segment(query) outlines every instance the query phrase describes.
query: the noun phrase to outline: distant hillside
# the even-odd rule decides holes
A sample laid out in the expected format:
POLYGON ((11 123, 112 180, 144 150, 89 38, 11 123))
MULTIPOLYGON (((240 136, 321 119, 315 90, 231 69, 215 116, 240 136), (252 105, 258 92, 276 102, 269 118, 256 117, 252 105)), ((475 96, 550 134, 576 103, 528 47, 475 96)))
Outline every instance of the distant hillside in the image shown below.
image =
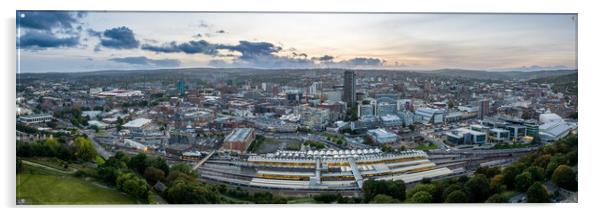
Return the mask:
POLYGON ((562 75, 550 77, 540 78, 531 80, 529 81, 544 84, 549 84, 553 85, 553 89, 557 91, 570 93, 571 94, 577 94, 578 92, 578 73, 572 73, 570 74, 562 75))
POLYGON ((440 69, 442 70, 424 71, 424 72, 443 76, 458 77, 471 78, 475 79, 498 80, 529 80, 541 78, 552 77, 556 76, 569 74, 576 73, 576 70, 558 70, 542 71, 524 72, 518 71, 496 72, 481 71, 475 70, 451 69, 440 69))

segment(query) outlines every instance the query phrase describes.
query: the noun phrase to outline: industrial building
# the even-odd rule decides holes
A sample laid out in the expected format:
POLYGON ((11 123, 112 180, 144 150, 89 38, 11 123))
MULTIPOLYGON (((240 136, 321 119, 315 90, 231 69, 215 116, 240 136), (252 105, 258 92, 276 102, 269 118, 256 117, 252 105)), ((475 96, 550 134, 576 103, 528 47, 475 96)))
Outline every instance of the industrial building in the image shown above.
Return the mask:
POLYGON ((225 137, 221 150, 225 152, 229 152, 242 153, 246 151, 249 146, 255 139, 255 132, 253 128, 235 128, 230 134, 225 137))

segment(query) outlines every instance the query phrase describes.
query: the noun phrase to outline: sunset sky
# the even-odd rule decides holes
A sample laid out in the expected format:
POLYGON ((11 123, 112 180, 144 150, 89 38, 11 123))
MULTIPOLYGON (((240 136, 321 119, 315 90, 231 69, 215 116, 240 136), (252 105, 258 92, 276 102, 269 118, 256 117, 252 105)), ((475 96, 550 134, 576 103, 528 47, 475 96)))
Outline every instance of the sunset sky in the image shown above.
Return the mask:
POLYGON ((19 72, 70 72, 115 69, 136 69, 210 67, 299 68, 372 68, 399 69, 431 69, 454 68, 488 70, 510 70, 563 69, 576 67, 576 49, 577 19, 575 14, 388 14, 277 13, 125 12, 43 12, 17 11, 17 58, 19 72))

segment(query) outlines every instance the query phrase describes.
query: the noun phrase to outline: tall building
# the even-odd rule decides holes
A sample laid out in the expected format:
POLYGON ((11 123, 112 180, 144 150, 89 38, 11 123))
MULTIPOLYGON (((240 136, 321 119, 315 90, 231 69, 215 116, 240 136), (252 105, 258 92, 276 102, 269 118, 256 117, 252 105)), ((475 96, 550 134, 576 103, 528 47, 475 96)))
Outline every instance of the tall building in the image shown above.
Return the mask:
POLYGON ((176 88, 180 96, 186 95, 185 94, 186 87, 184 81, 180 80, 178 80, 176 84, 176 88))
POLYGON ((489 101, 487 100, 481 100, 479 104, 479 119, 485 119, 483 118, 489 114, 489 101))
POLYGON ((354 72, 355 71, 345 71, 344 74, 344 82, 343 101, 345 101, 348 105, 348 107, 355 107, 356 101, 356 76, 354 72))

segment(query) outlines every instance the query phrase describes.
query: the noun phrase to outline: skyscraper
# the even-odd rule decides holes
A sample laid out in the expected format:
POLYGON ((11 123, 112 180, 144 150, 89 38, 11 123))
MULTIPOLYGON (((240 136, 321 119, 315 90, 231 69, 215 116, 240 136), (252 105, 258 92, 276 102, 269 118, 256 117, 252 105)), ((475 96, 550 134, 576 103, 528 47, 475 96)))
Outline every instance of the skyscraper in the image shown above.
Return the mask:
POLYGON ((176 88, 180 96, 184 96, 185 94, 186 87, 184 81, 180 80, 178 80, 176 84, 176 88))
POLYGON ((346 102, 348 107, 355 107, 356 101, 356 76, 354 72, 355 71, 345 71, 344 74, 344 82, 343 101, 345 101, 346 102))
POLYGON ((479 116, 478 116, 481 120, 489 114, 489 101, 485 99, 483 100, 481 100, 479 106, 479 116))

